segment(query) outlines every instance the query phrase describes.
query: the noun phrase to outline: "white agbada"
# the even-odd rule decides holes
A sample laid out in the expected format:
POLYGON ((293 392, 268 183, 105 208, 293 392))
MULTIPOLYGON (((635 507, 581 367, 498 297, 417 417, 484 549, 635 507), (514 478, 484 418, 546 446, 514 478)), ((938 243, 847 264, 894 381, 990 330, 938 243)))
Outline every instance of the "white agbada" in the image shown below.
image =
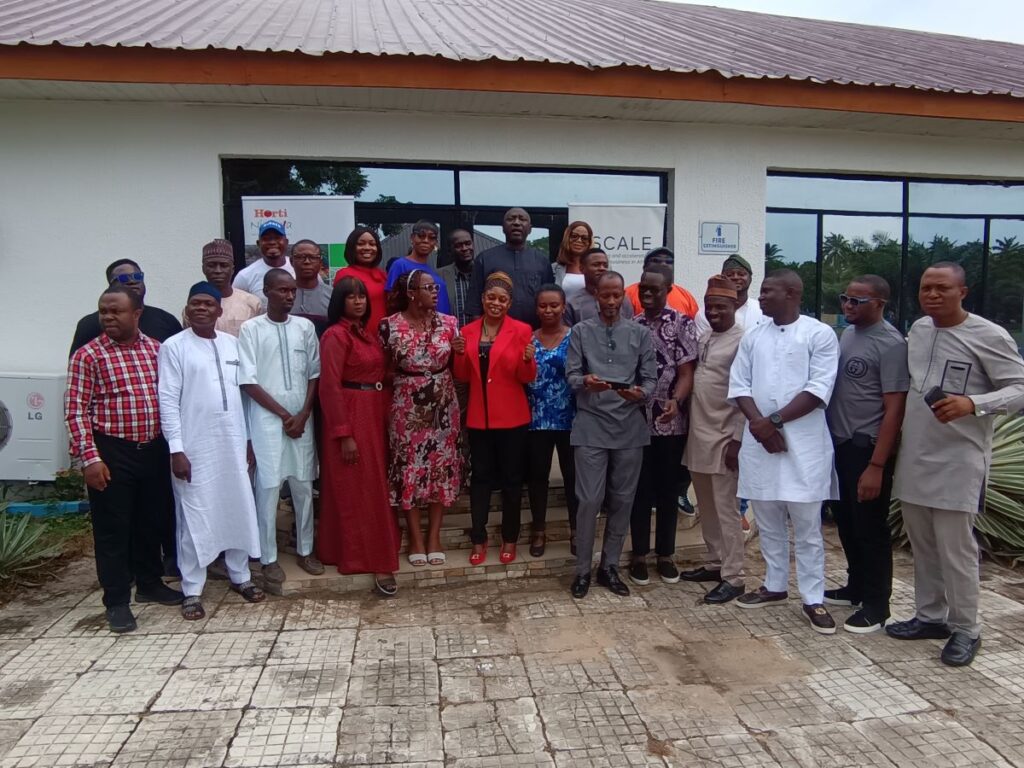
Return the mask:
POLYGON ((738 494, 743 498, 766 501, 815 502, 838 498, 838 483, 833 467, 833 445, 826 421, 825 408, 831 396, 837 374, 839 347, 836 335, 830 327, 810 317, 801 316, 794 323, 780 327, 769 319, 744 334, 730 372, 729 400, 734 403, 738 397, 752 397, 761 413, 766 416, 784 407, 800 392, 807 391, 821 400, 823 405, 800 419, 786 423, 781 429, 788 451, 770 455, 745 427, 739 457, 740 468, 738 494))
MULTIPOLYGON (((274 322, 266 314, 244 322, 239 335, 239 384, 258 384, 277 402, 291 413, 297 413, 304 405, 308 381, 320 376, 319 346, 313 324, 305 318, 290 316, 283 322, 274 322)), ((313 481, 316 464, 312 416, 308 421, 303 435, 295 440, 285 435, 282 419, 246 397, 251 438, 257 466, 256 481, 259 488, 278 488, 286 478, 293 477, 301 481, 313 481)))
POLYGON ((260 553, 256 514, 246 457, 247 429, 238 378, 239 360, 237 339, 219 331, 213 339, 200 338, 189 328, 164 341, 159 350, 159 395, 161 426, 171 453, 184 452, 191 464, 191 482, 172 478, 180 540, 185 535, 191 539, 200 567, 208 566, 222 551, 236 549, 255 557, 260 553))

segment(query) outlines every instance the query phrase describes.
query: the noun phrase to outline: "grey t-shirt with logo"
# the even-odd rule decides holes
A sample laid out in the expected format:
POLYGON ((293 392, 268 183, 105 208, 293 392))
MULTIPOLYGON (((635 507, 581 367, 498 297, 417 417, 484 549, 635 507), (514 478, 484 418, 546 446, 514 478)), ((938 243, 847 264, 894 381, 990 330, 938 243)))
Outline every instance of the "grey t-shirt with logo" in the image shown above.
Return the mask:
POLYGON ((884 412, 882 394, 908 391, 910 383, 907 359, 907 342, 891 324, 883 320, 867 328, 847 327, 841 335, 839 369, 834 392, 827 411, 828 421, 832 435, 839 443, 848 440, 856 434, 864 434, 876 439, 884 412))

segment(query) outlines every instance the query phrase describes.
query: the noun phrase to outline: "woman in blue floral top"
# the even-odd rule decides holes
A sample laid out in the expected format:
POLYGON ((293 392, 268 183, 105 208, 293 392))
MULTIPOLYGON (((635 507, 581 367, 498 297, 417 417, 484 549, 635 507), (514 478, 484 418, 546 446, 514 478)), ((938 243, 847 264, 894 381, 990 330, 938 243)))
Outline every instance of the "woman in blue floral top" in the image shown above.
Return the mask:
POLYGON ((563 322, 565 295, 560 286, 549 284, 539 287, 535 299, 540 326, 533 336, 537 369, 536 379, 527 386, 532 418, 528 436, 528 491, 532 517, 531 556, 538 557, 544 555, 548 486, 553 451, 557 452, 559 464, 564 482, 574 554, 577 505, 575 490, 575 472, 570 434, 576 409, 574 396, 566 378, 565 366, 571 330, 563 322))

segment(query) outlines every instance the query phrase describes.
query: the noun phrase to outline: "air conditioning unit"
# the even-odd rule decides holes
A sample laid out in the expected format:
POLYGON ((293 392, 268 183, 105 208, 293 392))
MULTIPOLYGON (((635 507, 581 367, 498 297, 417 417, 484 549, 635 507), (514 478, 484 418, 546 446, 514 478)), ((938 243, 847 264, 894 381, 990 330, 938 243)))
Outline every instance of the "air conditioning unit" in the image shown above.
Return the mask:
POLYGON ((67 378, 63 375, 7 373, 0 375, 0 480, 13 481, 53 481, 56 472, 69 466, 69 445, 64 419, 64 396, 67 378))

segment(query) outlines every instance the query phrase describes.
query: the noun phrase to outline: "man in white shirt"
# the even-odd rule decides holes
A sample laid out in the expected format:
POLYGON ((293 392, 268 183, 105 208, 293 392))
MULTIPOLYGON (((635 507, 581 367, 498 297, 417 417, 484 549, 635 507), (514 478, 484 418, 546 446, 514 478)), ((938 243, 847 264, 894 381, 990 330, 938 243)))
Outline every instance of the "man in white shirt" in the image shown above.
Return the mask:
MULTIPOLYGON (((735 316, 735 323, 748 332, 766 319, 758 302, 749 300, 749 290, 752 279, 752 268, 748 261, 738 254, 734 254, 725 259, 722 266, 721 275, 730 280, 737 291, 737 300, 738 304, 735 316)), ((700 309, 695 317, 696 331, 699 337, 711 329, 703 309, 700 309)))
POLYGON ((284 270, 294 277, 294 268, 287 258, 288 241, 285 225, 275 220, 266 220, 259 228, 257 244, 262 257, 238 272, 232 283, 233 287, 254 295, 260 300, 262 308, 266 310, 267 300, 263 286, 264 278, 268 271, 276 268, 284 270))
POLYGON ((788 600, 789 546, 787 519, 792 522, 796 553, 796 567, 804 614, 813 629, 821 634, 835 634, 836 624, 824 606, 824 545, 819 517, 823 500, 838 498, 838 483, 833 467, 833 447, 825 413, 836 380, 839 352, 837 337, 831 327, 799 313, 803 286, 800 277, 792 270, 778 270, 767 275, 760 290, 760 308, 771 321, 762 323, 744 336, 730 372, 729 400, 736 404, 748 420, 739 455, 739 496, 755 501, 755 515, 760 531, 761 550, 767 567, 764 585, 738 598, 737 605, 744 608, 760 607, 788 600))

